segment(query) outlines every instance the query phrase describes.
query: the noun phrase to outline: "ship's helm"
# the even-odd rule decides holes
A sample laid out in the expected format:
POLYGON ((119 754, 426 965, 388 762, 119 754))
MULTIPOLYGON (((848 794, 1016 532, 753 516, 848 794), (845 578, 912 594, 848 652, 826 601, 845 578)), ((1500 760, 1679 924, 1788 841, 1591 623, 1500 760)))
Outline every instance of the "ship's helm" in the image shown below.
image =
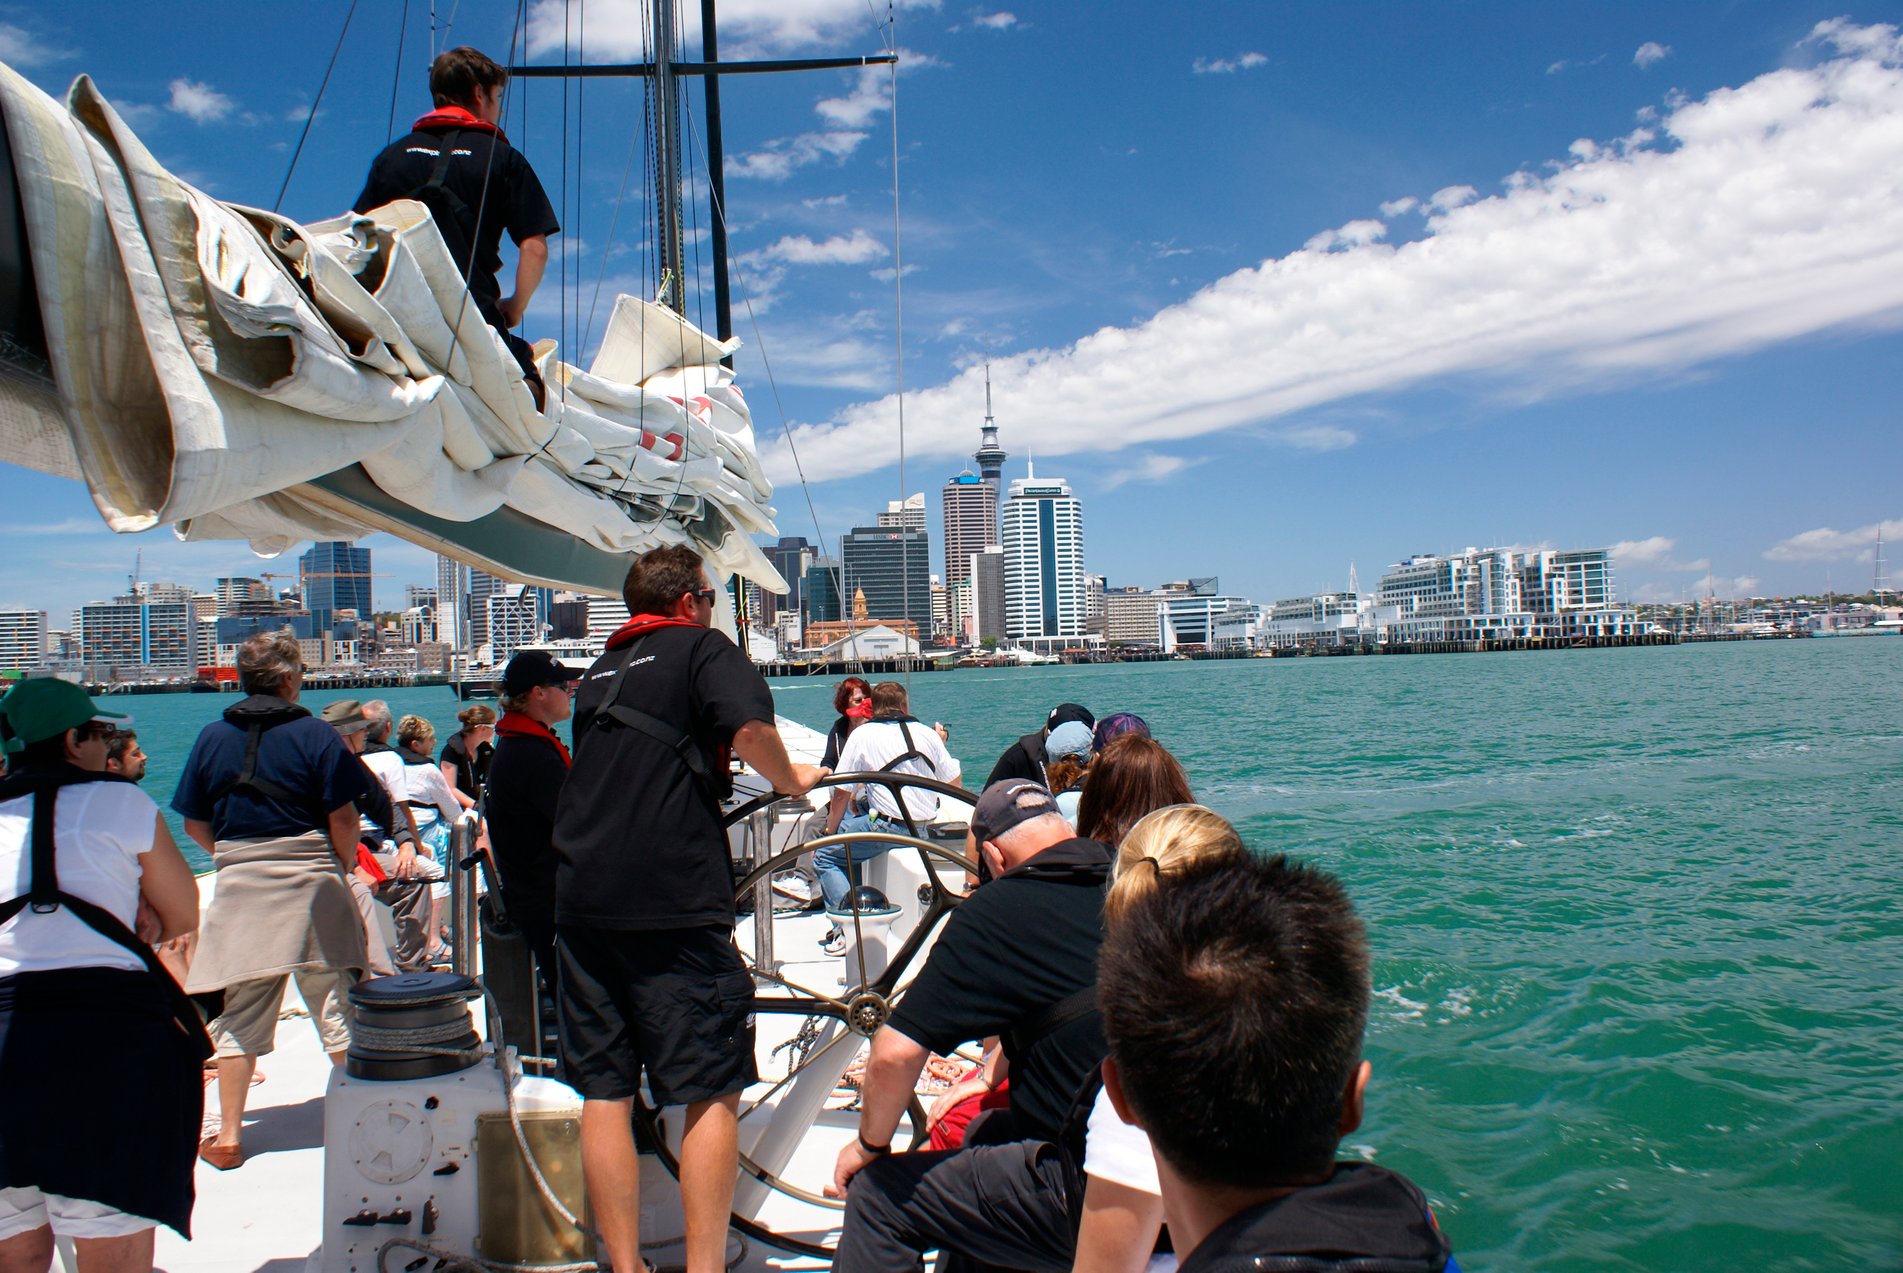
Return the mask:
MULTIPOLYGON (((835 1244, 844 1203, 823 1197, 837 1151, 856 1131, 857 1092, 847 1073, 913 981, 975 863, 962 855, 965 823, 905 817, 879 830, 800 840, 814 815, 809 801, 764 793, 735 802, 724 815, 736 853, 737 947, 754 976, 760 1081, 742 1095, 739 1108, 740 1169, 732 1226, 747 1238, 798 1254, 827 1259, 835 1244), (889 844, 890 852, 856 866, 862 880, 832 917, 847 938, 844 957, 785 962, 774 955, 777 927, 799 928, 802 946, 823 920, 774 914, 771 881, 813 849, 860 843, 889 844)), ((589 1262, 592 1245, 567 1217, 587 1221, 578 1144, 580 1097, 564 1084, 537 1074, 539 1039, 509 1037, 500 1048, 477 1037, 469 1010, 485 994, 480 979, 452 974, 413 974, 362 982, 352 991, 353 1035, 347 1065, 332 1076, 325 1112, 324 1242, 317 1273, 437 1273, 445 1252, 475 1257, 468 1266, 560 1270, 589 1262)), ((643 1151, 641 1200, 643 1243, 678 1241, 681 1111, 655 1108, 635 1102, 636 1135, 643 1151)), ((970 806, 977 793, 902 772, 829 775, 820 788, 876 783, 898 794, 912 787, 970 806)), ((475 932, 473 823, 458 825, 454 912, 459 931, 475 932)), ((492 1041, 506 1016, 510 968, 497 966, 489 1020, 492 1041)), ((899 1136, 915 1148, 927 1139, 924 1108, 915 1097, 899 1136)))

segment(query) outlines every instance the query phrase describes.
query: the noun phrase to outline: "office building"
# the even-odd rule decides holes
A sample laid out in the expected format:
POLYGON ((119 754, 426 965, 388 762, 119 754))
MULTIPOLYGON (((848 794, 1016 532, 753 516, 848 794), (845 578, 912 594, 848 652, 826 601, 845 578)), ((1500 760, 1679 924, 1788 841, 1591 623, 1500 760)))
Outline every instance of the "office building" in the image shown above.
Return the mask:
POLYGON ((461 562, 447 556, 437 555, 437 641, 449 646, 453 653, 466 652, 470 647, 469 568, 461 562))
POLYGON ((841 588, 846 596, 864 595, 868 617, 874 621, 907 620, 921 633, 930 633, 932 621, 927 535, 923 529, 875 526, 855 528, 841 540, 841 588))
POLYGON ((468 571, 469 625, 469 647, 472 651, 491 642, 488 622, 490 597, 508 586, 503 579, 471 566, 468 571))
POLYGON ((1013 481, 1003 509, 1002 545, 1005 557, 1006 637, 1015 642, 1032 644, 1032 648, 1062 648, 1087 644, 1081 505, 1064 479, 1038 479, 1030 475, 1013 481))
POLYGON ((0 671, 23 671, 36 668, 48 660, 50 654, 48 616, 44 610, 0 610, 0 671))
POLYGON ((500 667, 521 647, 544 644, 549 638, 549 617, 553 594, 550 588, 518 584, 502 584, 485 596, 486 617, 485 628, 487 644, 491 645, 491 662, 500 667))
POLYGON ((970 629, 967 639, 976 645, 987 640, 1002 641, 1006 633, 1005 550, 999 545, 972 553, 969 564, 970 574, 967 584, 971 606, 970 629))
POLYGON ((953 630, 961 640, 970 639, 968 616, 961 602, 960 586, 968 581, 971 555, 999 544, 996 486, 967 470, 950 479, 942 489, 941 498, 945 556, 945 584, 951 591, 950 618, 953 630))
POLYGON ((276 600, 267 584, 258 577, 220 577, 215 582, 214 591, 216 617, 222 618, 245 614, 268 613, 276 608, 276 600))
POLYGON ((1139 587, 1128 586, 1105 589, 1105 639, 1109 645, 1153 648, 1161 645, 1161 604, 1157 592, 1139 587))
POLYGON ((809 623, 839 621, 844 615, 841 581, 841 564, 836 558, 815 555, 809 562, 803 579, 802 588, 806 619, 809 623))
POLYGON ((789 587, 785 595, 765 594, 760 622, 764 625, 772 625, 783 611, 791 611, 798 615, 803 612, 805 574, 816 552, 803 536, 782 536, 776 544, 763 550, 789 587))
POLYGON ((371 595, 371 551, 346 541, 319 541, 298 559, 305 609, 309 612, 318 631, 334 631, 339 612, 347 611, 367 625, 373 613, 371 595))
POLYGON ((187 675, 197 670, 199 650, 199 633, 189 600, 153 602, 128 594, 109 602, 99 602, 82 606, 75 615, 82 661, 98 679, 136 679, 187 675))
POLYGON ((889 501, 886 510, 877 515, 877 526, 884 528, 904 528, 924 532, 926 528, 925 496, 922 491, 899 501, 889 501))
POLYGON ((587 600, 587 624, 586 639, 592 645, 604 645, 611 636, 629 621, 630 615, 628 608, 621 597, 590 596, 587 600))

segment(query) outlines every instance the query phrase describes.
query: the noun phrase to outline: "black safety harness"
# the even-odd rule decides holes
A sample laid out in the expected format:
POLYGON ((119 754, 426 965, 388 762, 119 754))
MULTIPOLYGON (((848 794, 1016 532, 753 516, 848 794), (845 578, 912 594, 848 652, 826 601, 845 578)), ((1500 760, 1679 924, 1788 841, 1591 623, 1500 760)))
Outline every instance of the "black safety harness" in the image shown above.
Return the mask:
POLYGON ((0 780, 0 802, 31 796, 32 804, 30 842, 30 880, 28 893, 0 904, 0 924, 10 922, 29 906, 34 914, 48 914, 63 908, 99 934, 137 956, 166 993, 175 1021, 203 1062, 215 1052, 205 1028, 205 1019, 198 1001, 184 992, 150 947, 110 911, 61 889, 57 879, 54 813, 58 794, 65 787, 100 781, 130 781, 119 776, 67 768, 28 771, 0 780))
POLYGON ((633 662, 644 632, 633 639, 623 660, 592 723, 593 728, 606 730, 621 726, 633 729, 660 743, 674 753, 689 772, 698 787, 717 809, 732 794, 732 780, 724 762, 718 774, 709 764, 703 749, 689 735, 665 721, 620 702, 624 682, 633 662))

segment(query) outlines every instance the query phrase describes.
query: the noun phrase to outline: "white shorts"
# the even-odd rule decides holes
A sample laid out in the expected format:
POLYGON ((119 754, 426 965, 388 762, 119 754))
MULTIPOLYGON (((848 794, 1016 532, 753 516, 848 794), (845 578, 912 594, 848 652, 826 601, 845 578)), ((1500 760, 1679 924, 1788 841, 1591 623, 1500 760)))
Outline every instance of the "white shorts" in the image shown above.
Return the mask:
POLYGON ((130 1236, 157 1227, 158 1221, 116 1210, 96 1202, 51 1194, 30 1187, 0 1189, 0 1240, 7 1240, 50 1224, 56 1236, 77 1239, 112 1238, 130 1236))

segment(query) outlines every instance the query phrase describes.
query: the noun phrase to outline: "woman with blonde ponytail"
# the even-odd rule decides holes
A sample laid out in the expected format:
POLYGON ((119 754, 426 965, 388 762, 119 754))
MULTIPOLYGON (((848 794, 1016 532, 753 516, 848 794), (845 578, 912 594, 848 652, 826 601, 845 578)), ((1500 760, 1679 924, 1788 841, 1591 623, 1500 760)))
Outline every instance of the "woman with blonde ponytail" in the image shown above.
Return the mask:
MULTIPOLYGON (((1105 1094, 1099 1092, 1089 1118, 1083 1168, 1086 1176, 1083 1208, 1072 1268, 1075 1273, 1139 1273, 1148 1266, 1164 1216, 1153 1153, 1147 1134, 1119 1119, 1105 1094)), ((1114 930, 1125 913, 1141 899, 1168 885, 1173 876, 1192 864, 1225 857, 1241 858, 1247 851, 1233 825, 1213 810, 1198 804, 1176 804, 1151 811, 1136 822, 1119 845, 1104 909, 1106 930, 1114 930)))

